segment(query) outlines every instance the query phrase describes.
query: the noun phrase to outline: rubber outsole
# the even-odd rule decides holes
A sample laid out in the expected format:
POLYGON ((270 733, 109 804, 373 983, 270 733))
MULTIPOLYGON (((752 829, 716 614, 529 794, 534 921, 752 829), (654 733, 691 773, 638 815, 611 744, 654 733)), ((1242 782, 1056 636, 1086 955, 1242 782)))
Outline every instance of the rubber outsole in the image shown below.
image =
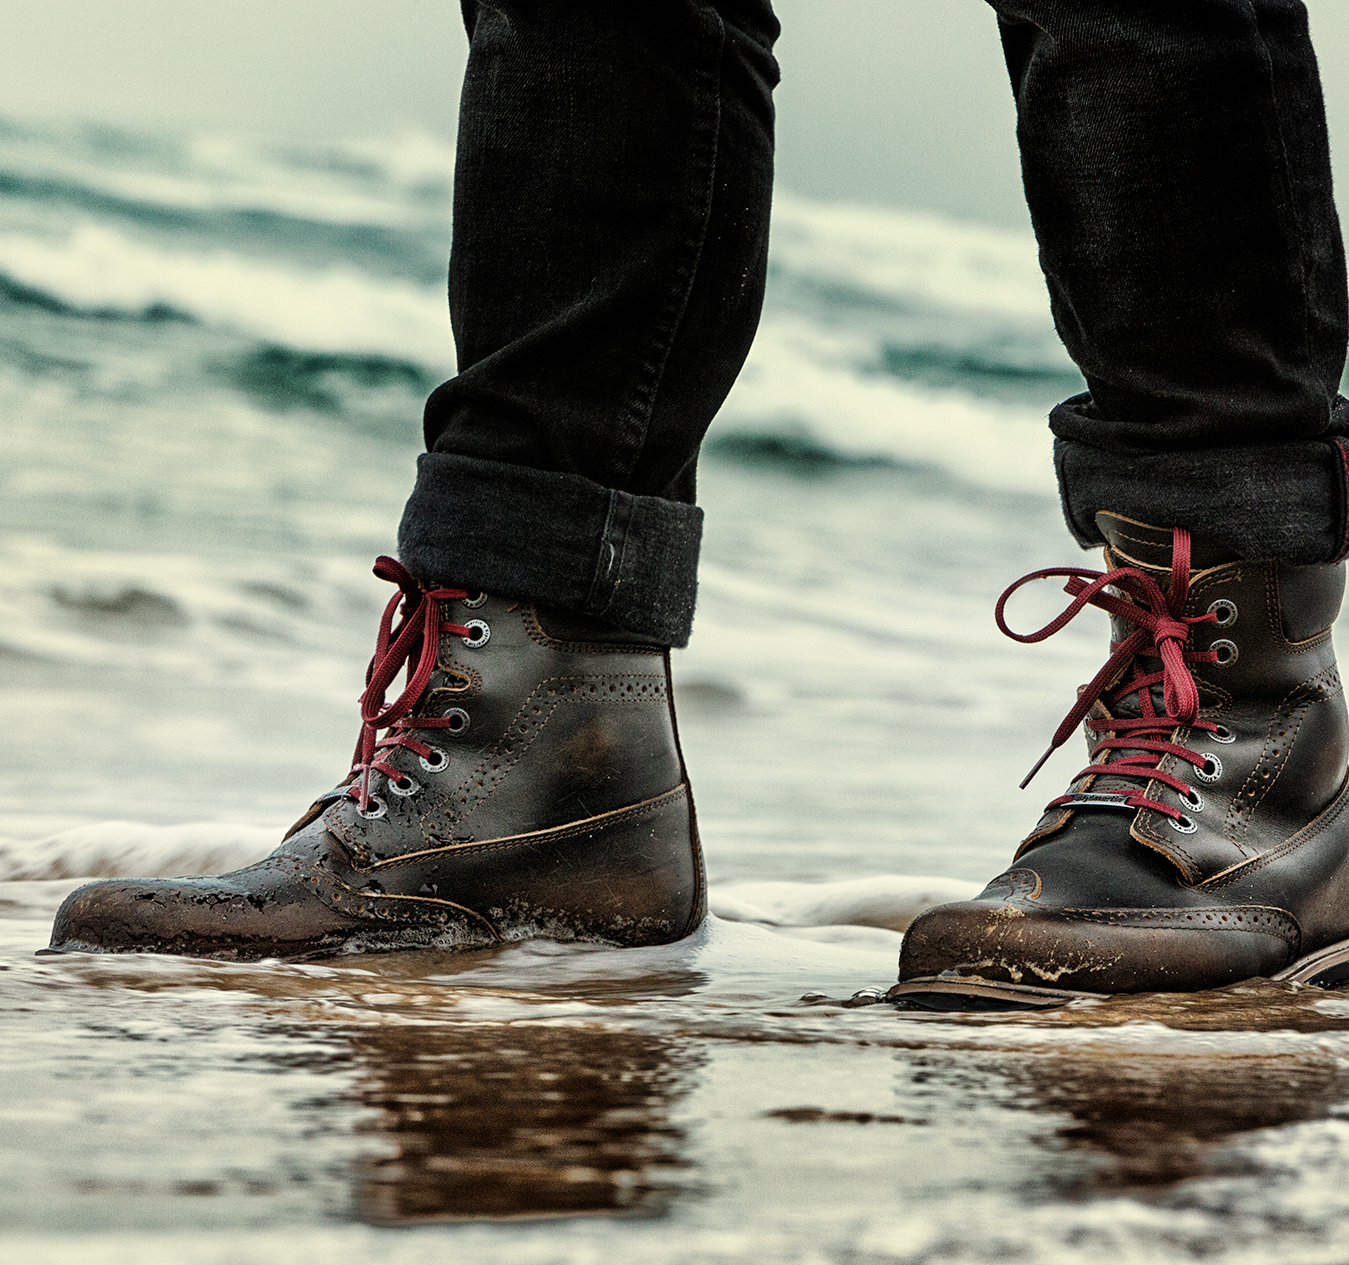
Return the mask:
POLYGON ((889 989, 882 1000, 934 1011, 985 1012, 1052 1008, 1083 998, 1104 996, 1071 990, 1011 984, 986 980, 980 976, 954 976, 923 978, 899 982, 889 989))
MULTIPOLYGON (((904 980, 891 987, 881 1000, 933 1011, 980 1012, 1048 1009, 1081 1000, 1100 1000, 1112 994, 1068 989, 1059 989, 987 980, 981 977, 950 975, 904 980)), ((1274 981, 1334 988, 1349 982, 1349 938, 1307 955, 1270 977, 1274 981)))

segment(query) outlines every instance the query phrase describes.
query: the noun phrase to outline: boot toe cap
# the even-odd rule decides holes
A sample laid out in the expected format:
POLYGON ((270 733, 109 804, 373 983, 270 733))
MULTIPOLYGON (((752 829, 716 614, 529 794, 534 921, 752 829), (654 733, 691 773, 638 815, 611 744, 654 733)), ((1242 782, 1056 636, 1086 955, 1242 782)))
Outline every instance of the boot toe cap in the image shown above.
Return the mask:
POLYGON ((308 890, 307 867, 292 858, 271 858, 245 870, 213 877, 181 879, 99 880, 77 889, 64 902, 55 916, 49 951, 111 953, 144 952, 248 960, 306 952, 351 921, 329 909, 308 890))
POLYGON ((901 985, 925 979, 983 979, 1011 985, 1100 994, 1125 992, 1188 991, 1217 987, 1278 972, 1297 958, 1302 936, 1296 920, 1283 909, 1259 906, 1148 908, 1037 908, 1028 902, 976 900, 937 907, 918 918, 906 934, 898 969, 901 985))
POLYGON ((103 880, 81 886, 65 900, 56 914, 52 930, 50 950, 113 953, 143 951, 173 952, 172 942, 181 935, 181 916, 170 909, 171 885, 161 880, 103 880))

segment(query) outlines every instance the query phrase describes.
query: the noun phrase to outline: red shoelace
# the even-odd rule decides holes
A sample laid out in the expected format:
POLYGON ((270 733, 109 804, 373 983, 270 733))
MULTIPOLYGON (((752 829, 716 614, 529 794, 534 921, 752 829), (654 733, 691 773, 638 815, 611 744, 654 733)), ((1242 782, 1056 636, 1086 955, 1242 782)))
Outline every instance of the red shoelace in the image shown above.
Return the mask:
MULTIPOLYGON (((1019 579, 1002 594, 996 606, 997 625, 1004 634, 1023 644, 1043 641, 1064 628, 1088 603, 1138 626, 1122 641, 1111 643, 1111 657, 1086 687, 1053 736, 1052 743, 1021 784, 1023 790, 1053 752, 1068 739, 1099 699, 1111 710, 1129 695, 1137 695, 1139 717, 1090 718, 1086 723, 1092 733, 1104 735, 1090 750, 1091 764, 1073 778, 1114 776, 1140 780, 1140 790, 1119 795, 1120 806, 1149 809, 1181 822, 1184 812, 1144 795, 1149 781, 1158 780, 1192 802, 1196 794, 1184 780, 1157 767, 1170 754, 1202 770, 1209 758, 1170 740, 1177 726, 1212 733, 1221 727, 1199 717, 1200 697, 1189 664, 1218 662, 1217 652, 1185 650, 1193 626, 1218 621, 1215 612, 1193 617, 1184 614, 1190 579, 1191 538, 1188 530, 1174 528, 1169 592, 1164 594, 1154 579, 1137 567, 1121 567, 1105 572, 1073 567, 1039 570, 1019 579), (1033 634, 1019 634, 1008 628, 1003 614, 1008 599, 1025 584, 1044 578, 1064 578, 1072 603, 1058 616, 1033 634), (1145 672, 1138 657, 1160 658, 1162 672, 1145 672), (1153 686, 1162 684, 1164 712, 1155 709, 1153 686), (1111 688, 1132 661, 1133 673, 1129 679, 1111 688), (1122 597, 1105 591, 1110 585, 1128 596, 1122 597), (1096 762, 1103 755, 1122 751, 1127 753, 1096 762)), ((1045 811, 1075 801, 1071 791, 1049 802, 1045 811)))
POLYGON ((375 560, 374 575, 398 585, 400 591, 391 598, 381 617, 375 652, 366 673, 367 686, 360 699, 362 726, 353 758, 352 781, 347 790, 365 813, 370 804, 369 777, 373 770, 403 785, 407 776, 385 759, 383 754, 402 747, 425 759, 434 750, 416 737, 414 730, 455 727, 456 718, 411 717, 411 711, 423 693, 436 666, 440 633, 447 632, 471 639, 476 630, 444 619, 441 603, 469 598, 468 590, 449 588, 424 589, 398 561, 384 555, 375 560), (385 703, 386 692, 405 663, 408 671, 405 688, 393 702, 385 703), (384 729, 392 731, 382 739, 377 734, 384 729))

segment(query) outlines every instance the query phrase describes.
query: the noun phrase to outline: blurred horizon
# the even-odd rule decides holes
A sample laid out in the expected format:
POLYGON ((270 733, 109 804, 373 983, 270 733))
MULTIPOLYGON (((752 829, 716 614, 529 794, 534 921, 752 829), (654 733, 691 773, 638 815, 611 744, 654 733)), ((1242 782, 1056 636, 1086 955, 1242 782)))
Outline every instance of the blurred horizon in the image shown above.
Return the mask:
MULTIPOLYGON (((137 128, 235 132, 278 140, 426 134, 452 144, 466 43, 456 3, 386 0, 372 24, 370 6, 353 0, 326 0, 319 21, 309 0, 237 0, 233 5, 204 7, 187 0, 126 0, 113 7, 94 0, 49 0, 41 6, 6 0, 0 56, 0 113, 26 118, 82 119, 137 128)), ((1020 190, 1014 111, 992 10, 981 0, 777 0, 784 33, 777 50, 784 74, 778 93, 778 171, 780 186, 804 197, 926 210, 1018 229, 1029 225, 1020 190)), ((1336 173, 1340 187, 1349 187, 1349 145, 1335 146, 1349 126, 1349 7, 1336 0, 1313 0, 1308 6, 1323 71, 1336 173)))

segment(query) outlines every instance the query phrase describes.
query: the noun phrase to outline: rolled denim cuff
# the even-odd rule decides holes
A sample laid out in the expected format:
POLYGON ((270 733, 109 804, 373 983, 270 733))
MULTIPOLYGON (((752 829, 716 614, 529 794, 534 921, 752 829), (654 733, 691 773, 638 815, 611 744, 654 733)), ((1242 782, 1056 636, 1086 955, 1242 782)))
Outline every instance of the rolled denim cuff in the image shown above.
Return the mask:
POLYGON ((443 453, 424 453, 419 457, 417 482, 405 509, 398 533, 400 560, 419 578, 520 598, 600 618, 624 630, 680 647, 688 642, 693 617, 703 514, 699 507, 661 498, 635 495, 602 486, 582 477, 443 453))
MULTIPOLYGON (((1274 559, 1301 565, 1339 561, 1349 554, 1349 447, 1339 433, 1320 438, 1279 444, 1124 454, 1076 440, 1054 439, 1055 465, 1064 514, 1071 533, 1085 547, 1105 544, 1095 524, 1095 513, 1105 509, 1148 524, 1183 527, 1224 542, 1239 559, 1274 559)), ((1339 398, 1332 413, 1332 432, 1349 431, 1349 402, 1339 398)), ((1057 407, 1050 418, 1081 403, 1082 396, 1057 407)))

